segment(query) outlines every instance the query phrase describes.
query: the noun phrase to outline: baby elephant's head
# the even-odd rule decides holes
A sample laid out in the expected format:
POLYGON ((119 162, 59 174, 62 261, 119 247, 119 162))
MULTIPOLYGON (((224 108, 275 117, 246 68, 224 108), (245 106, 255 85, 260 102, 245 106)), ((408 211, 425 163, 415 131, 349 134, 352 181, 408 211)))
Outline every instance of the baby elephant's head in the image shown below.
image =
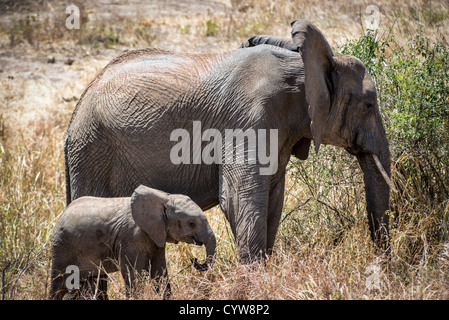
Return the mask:
POLYGON ((215 252, 216 244, 215 236, 210 226, 204 213, 198 205, 187 196, 178 194, 168 194, 162 191, 154 189, 141 185, 134 192, 131 198, 131 208, 132 216, 136 224, 144 231, 148 234, 158 247, 164 247, 167 241, 176 243, 179 241, 200 245, 205 245, 207 257, 205 264, 199 264, 194 259, 194 266, 200 270, 205 270, 211 266, 215 252))

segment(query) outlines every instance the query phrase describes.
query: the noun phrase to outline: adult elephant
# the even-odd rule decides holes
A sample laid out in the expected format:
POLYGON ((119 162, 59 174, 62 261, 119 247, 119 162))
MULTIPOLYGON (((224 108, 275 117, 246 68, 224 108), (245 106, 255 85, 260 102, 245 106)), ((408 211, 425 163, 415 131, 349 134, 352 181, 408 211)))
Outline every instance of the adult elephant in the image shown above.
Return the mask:
MULTIPOLYGON (((297 47, 297 52, 278 39, 263 45, 214 54, 188 54, 152 49, 129 51, 110 62, 89 85, 82 95, 71 118, 65 141, 67 203, 85 195, 108 197, 129 196, 140 183, 170 193, 186 194, 204 210, 219 204, 231 225, 242 261, 249 261, 270 252, 273 246, 282 211, 286 165, 292 153, 306 160, 312 138, 317 153, 321 143, 342 147, 357 156, 364 174, 369 222, 372 237, 375 242, 384 245, 388 232, 388 218, 385 214, 389 201, 388 177, 390 173, 389 149, 378 106, 374 84, 362 62, 354 57, 334 54, 321 32, 307 20, 292 21, 292 41, 288 43, 297 47), (229 145, 216 140, 226 136, 228 129, 241 129, 242 136, 250 139, 249 130, 266 134, 260 136, 257 155, 262 156, 260 143, 270 148, 270 157, 275 156, 274 170, 267 172, 266 161, 235 161, 234 157, 226 158, 225 153, 229 145), (207 143, 223 147, 214 149, 213 161, 202 161, 207 143), (268 132, 275 132, 271 140, 267 142, 268 132), (203 136, 198 130, 198 124, 204 131, 203 136), (173 132, 182 133, 173 139, 173 132), (182 154, 181 160, 172 158, 182 154), (177 149, 181 143, 184 148, 177 149)), ((244 153, 249 156, 251 142, 247 141, 244 153)), ((243 138, 239 143, 245 145, 243 138)))

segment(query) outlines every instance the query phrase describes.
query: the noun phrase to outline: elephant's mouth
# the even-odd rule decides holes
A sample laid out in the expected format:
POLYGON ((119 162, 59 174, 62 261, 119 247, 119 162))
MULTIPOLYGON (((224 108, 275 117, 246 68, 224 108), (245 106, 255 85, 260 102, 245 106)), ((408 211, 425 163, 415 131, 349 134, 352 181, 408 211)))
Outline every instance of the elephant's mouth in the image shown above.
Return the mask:
POLYGON ((203 245, 203 242, 199 241, 195 236, 192 236, 192 240, 193 244, 201 246, 203 245))
POLYGON ((368 140, 366 139, 372 135, 365 133, 358 126, 354 131, 353 137, 346 139, 346 146, 343 146, 348 153, 355 156, 359 156, 362 154, 378 154, 379 152, 376 145, 373 143, 374 139, 368 140))
POLYGON ((354 136, 352 140, 347 140, 345 150, 352 155, 357 156, 363 153, 369 153, 367 154, 375 153, 378 151, 376 150, 368 150, 368 148, 364 148, 363 145, 364 145, 363 140, 363 136, 360 132, 360 130, 356 130, 354 136))
POLYGON ((354 156, 356 156, 360 153, 359 152, 357 148, 350 147, 346 147, 345 150, 349 153, 354 156))

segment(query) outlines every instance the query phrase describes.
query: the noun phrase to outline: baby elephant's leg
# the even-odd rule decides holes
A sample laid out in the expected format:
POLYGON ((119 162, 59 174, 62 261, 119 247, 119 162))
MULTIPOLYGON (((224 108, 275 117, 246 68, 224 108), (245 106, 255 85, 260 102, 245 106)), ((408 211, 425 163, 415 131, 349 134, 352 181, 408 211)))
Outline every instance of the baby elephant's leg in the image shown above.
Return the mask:
POLYGON ((139 293, 140 289, 139 284, 142 279, 144 271, 149 272, 149 255, 145 254, 138 254, 131 256, 123 256, 120 260, 120 270, 125 283, 126 289, 126 294, 128 298, 134 295, 139 293))
POLYGON ((152 260, 151 261, 151 278, 155 280, 156 286, 156 292, 158 293, 162 292, 163 299, 168 299, 172 294, 167 271, 165 256, 165 248, 157 248, 152 260))

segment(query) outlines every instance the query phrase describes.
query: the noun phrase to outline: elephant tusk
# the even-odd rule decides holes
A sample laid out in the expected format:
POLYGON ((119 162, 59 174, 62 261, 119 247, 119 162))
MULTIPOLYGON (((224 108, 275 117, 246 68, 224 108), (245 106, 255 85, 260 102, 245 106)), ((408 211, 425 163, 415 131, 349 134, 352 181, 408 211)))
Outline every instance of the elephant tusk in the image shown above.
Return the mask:
POLYGON ((372 157, 379 171, 386 182, 392 191, 396 193, 398 192, 394 186, 388 175, 382 165, 377 155, 376 154, 372 154, 372 157))

